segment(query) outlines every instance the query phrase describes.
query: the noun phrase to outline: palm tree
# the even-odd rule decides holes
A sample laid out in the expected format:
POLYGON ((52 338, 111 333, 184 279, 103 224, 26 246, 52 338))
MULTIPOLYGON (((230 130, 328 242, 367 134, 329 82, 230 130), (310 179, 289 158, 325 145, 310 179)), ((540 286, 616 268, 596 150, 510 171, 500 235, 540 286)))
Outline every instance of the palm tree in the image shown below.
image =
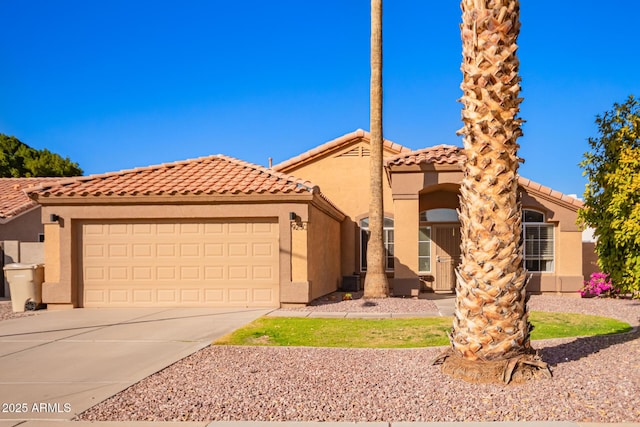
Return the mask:
POLYGON ((465 126, 458 132, 463 135, 466 158, 461 186, 461 264, 456 272, 457 276, 455 317, 450 337, 452 346, 448 353, 441 356, 436 362, 443 362, 442 370, 452 376, 474 382, 521 381, 543 374, 550 375, 548 368, 531 347, 526 294, 527 273, 523 266, 521 234, 521 209, 517 184, 519 163, 517 138, 521 136, 522 119, 518 118, 520 82, 516 40, 519 32, 519 0, 461 0, 462 20, 461 31, 463 47, 462 119, 465 126))
POLYGON ((370 193, 369 226, 370 234, 367 246, 367 270, 364 287, 364 298, 385 298, 390 293, 384 265, 383 213, 383 164, 382 99, 382 0, 371 0, 371 70, 370 93, 370 142, 371 146, 370 169, 370 193))

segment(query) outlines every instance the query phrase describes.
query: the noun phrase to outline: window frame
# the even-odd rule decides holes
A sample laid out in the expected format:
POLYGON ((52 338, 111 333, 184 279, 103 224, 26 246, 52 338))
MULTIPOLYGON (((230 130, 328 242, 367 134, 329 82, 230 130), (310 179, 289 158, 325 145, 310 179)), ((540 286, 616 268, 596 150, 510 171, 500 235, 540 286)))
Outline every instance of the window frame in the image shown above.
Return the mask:
POLYGON ((555 246, 556 242, 556 228, 554 224, 546 222, 546 215, 542 212, 532 209, 522 209, 522 231, 523 267, 528 271, 534 273, 554 273, 556 265, 556 250, 555 246), (542 254, 534 258, 528 258, 527 253, 527 241, 533 242, 537 241, 540 248, 538 252, 542 252, 541 247, 541 242, 550 242, 551 253, 550 258, 543 258, 542 254), (551 229, 550 239, 542 239, 538 230, 538 239, 527 239, 527 228, 537 228, 540 230, 542 227, 551 229), (525 211, 536 213, 542 215, 542 221, 525 221, 525 211), (538 270, 531 270, 527 269, 527 261, 538 261, 539 265, 538 270), (547 264, 549 261, 551 265, 551 268, 546 270, 540 270, 542 263, 547 264))
MULTIPOLYGON (((395 232, 394 234, 395 225, 394 218, 385 216, 383 220, 383 242, 385 250, 385 272, 389 273, 394 272, 395 265, 395 259, 394 255, 395 251, 395 232), (389 244, 389 237, 391 237, 391 241, 389 244), (393 225, 389 226, 389 221, 393 225), (391 247, 391 251, 389 251, 389 247, 391 247)), ((366 258, 366 244, 368 244, 368 237, 369 227, 368 223, 369 217, 364 217, 358 221, 359 231, 359 250, 360 254, 359 271, 363 273, 367 273, 366 258), (365 241, 364 236, 366 232, 367 234, 366 242, 365 241), (364 221, 366 221, 366 225, 362 225, 364 221)))
POLYGON ((430 274, 432 271, 432 258, 433 260, 432 253, 432 226, 425 224, 422 221, 419 225, 418 240, 418 274, 422 275, 423 274, 430 274), (428 243, 429 251, 429 256, 424 256, 420 255, 420 243, 428 243), (428 264, 429 270, 420 270, 420 260, 423 259, 428 259, 428 264), (424 228, 424 229, 428 230, 429 240, 421 240, 420 234, 420 230, 424 228))

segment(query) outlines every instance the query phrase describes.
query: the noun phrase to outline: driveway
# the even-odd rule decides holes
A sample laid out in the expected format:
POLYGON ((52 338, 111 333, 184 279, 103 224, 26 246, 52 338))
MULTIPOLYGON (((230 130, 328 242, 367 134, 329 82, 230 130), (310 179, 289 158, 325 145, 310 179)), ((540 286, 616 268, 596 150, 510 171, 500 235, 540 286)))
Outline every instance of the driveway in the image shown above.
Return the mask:
POLYGON ((136 309, 78 309, 63 311, 42 312, 35 316, 19 318, 0 322, 0 419, 68 419, 150 375, 207 346, 215 339, 267 313, 270 309, 195 308, 167 309, 140 308, 136 309))

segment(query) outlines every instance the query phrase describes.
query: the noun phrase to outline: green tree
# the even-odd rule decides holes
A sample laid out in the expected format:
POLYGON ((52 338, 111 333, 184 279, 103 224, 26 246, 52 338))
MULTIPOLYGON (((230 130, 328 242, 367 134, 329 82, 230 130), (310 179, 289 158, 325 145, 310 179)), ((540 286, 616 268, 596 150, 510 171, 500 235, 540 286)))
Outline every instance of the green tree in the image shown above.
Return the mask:
POLYGON ((599 128, 599 137, 587 139, 592 150, 584 154, 584 159, 580 164, 589 180, 584 195, 584 207, 579 212, 579 223, 594 228, 597 239, 596 246, 599 267, 604 273, 609 273, 613 284, 624 292, 633 293, 635 297, 640 298, 640 102, 632 96, 623 104, 615 103, 613 109, 596 118, 596 123, 599 128))
POLYGON ((0 133, 0 177, 65 177, 82 175, 83 171, 79 167, 77 163, 71 161, 68 157, 64 158, 57 154, 53 153, 46 149, 40 150, 33 149, 13 136, 10 136, 0 133))

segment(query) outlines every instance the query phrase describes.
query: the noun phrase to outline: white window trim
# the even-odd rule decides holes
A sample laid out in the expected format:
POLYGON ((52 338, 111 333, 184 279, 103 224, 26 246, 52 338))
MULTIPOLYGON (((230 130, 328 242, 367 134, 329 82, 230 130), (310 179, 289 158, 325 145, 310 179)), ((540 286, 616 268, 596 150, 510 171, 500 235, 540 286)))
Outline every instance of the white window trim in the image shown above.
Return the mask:
POLYGON ((433 270, 432 261, 433 263, 433 249, 432 242, 433 244, 432 231, 432 225, 421 225, 420 223, 419 228, 425 228, 429 229, 429 237, 430 235, 429 242, 430 249, 429 262, 429 270, 427 271, 420 270, 420 258, 426 258, 426 256, 420 256, 420 243, 427 241, 420 240, 420 236, 418 233, 418 270, 419 268, 418 274, 430 274, 433 270))
MULTIPOLYGON (((366 274, 367 270, 363 264, 364 259, 363 254, 362 233, 369 230, 369 227, 363 227, 360 225, 361 221, 369 218, 370 217, 365 217, 358 220, 359 234, 359 271, 366 274)), ((387 242, 388 240, 387 232, 390 230, 395 231, 395 220, 391 217, 384 217, 383 220, 389 220, 393 221, 394 227, 385 227, 383 224, 383 242, 387 242)), ((385 255, 385 272, 389 273, 394 272, 394 268, 388 268, 388 261, 389 257, 385 255)), ((394 234, 394 238, 393 245, 395 254, 395 232, 394 234)))
POLYGON ((541 226, 551 227, 552 231, 552 269, 544 271, 534 270, 527 270, 532 273, 545 274, 551 274, 555 273, 556 265, 557 261, 556 256, 556 226, 552 223, 546 222, 546 216, 544 213, 534 209, 523 209, 523 218, 524 216, 524 211, 531 211, 543 214, 543 222, 526 222, 522 221, 523 261, 523 265, 526 269, 526 229, 527 225, 536 226, 541 226))

